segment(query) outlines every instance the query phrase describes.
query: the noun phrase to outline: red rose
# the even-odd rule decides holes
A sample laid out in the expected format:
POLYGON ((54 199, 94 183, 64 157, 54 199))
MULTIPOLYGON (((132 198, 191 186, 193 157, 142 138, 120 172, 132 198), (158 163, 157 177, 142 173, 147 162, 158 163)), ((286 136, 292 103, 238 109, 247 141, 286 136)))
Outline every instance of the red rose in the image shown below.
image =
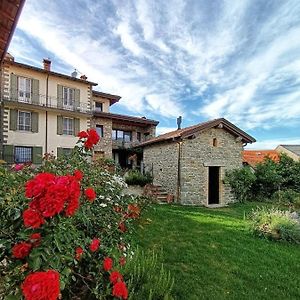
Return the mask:
POLYGON ((41 234, 39 233, 34 233, 29 236, 31 237, 29 237, 33 247, 36 247, 40 245, 41 241, 41 234))
POLYGON ((39 212, 30 208, 23 212, 23 219, 25 227, 35 228, 39 228, 45 221, 44 219, 39 212))
POLYGON ((25 300, 57 300, 59 296, 60 292, 60 288, 59 273, 53 270, 50 270, 45 272, 34 272, 27 276, 21 286, 22 291, 25 298, 25 300))
POLYGON ((124 232, 123 233, 127 231, 127 229, 124 223, 125 222, 120 222, 118 227, 120 231, 124 232))
POLYGON ((29 243, 25 242, 21 242, 13 246, 12 251, 13 257, 20 259, 22 259, 29 255, 30 252, 32 248, 32 245, 29 243))
POLYGON ((75 170, 74 172, 74 176, 76 180, 81 181, 83 177, 83 173, 79 170, 75 170))
POLYGON ((96 194, 93 188, 88 188, 85 190, 85 194, 89 201, 92 202, 95 200, 96 196, 96 194))
POLYGON ((88 137, 88 133, 84 131, 82 131, 78 133, 79 140, 80 139, 87 138, 88 137))
POLYGON ((111 273, 109 278, 111 283, 114 284, 115 284, 120 281, 123 281, 123 277, 118 271, 115 271, 111 272, 111 273))
POLYGON ((20 171, 24 168, 24 164, 16 164, 14 167, 15 171, 20 171))
POLYGON ((76 260, 79 260, 83 254, 84 251, 83 250, 81 247, 77 247, 75 251, 75 256, 76 260))
POLYGON ((96 238, 94 238, 91 243, 89 247, 92 252, 93 252, 97 251, 100 245, 100 240, 96 238))
POLYGON ((119 263, 122 267, 123 266, 126 264, 126 259, 123 255, 121 258, 120 256, 119 263))
POLYGON ((117 282, 113 287, 112 296, 119 298, 126 299, 128 298, 128 291, 125 283, 121 281, 122 282, 117 282))
POLYGON ((104 259, 103 263, 103 267, 105 271, 107 271, 111 270, 111 269, 113 265, 113 260, 110 258, 108 257, 104 259))

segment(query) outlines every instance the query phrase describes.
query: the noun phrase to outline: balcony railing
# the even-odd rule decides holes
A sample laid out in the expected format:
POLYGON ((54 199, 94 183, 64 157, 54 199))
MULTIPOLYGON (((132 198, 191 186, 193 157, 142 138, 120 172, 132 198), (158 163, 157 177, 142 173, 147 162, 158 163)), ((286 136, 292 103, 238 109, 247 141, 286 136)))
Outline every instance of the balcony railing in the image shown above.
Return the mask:
POLYGON ((91 110, 88 104, 76 101, 75 100, 71 101, 66 101, 66 99, 57 99, 59 98, 49 96, 47 97, 44 95, 17 91, 12 93, 8 96, 3 96, 3 100, 6 101, 16 102, 35 105, 47 108, 60 109, 75 112, 87 113, 91 114, 91 110))

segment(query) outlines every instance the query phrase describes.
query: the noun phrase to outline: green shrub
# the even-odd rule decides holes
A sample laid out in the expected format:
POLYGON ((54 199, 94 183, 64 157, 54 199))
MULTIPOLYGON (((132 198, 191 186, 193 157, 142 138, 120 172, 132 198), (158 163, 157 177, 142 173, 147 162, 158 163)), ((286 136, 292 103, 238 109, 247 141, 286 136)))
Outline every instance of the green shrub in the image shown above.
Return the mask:
POLYGON ((229 171, 226 173, 225 182, 226 183, 230 184, 231 188, 232 191, 235 196, 235 197, 239 202, 243 202, 247 200, 251 200, 252 196, 252 186, 256 179, 256 177, 252 170, 248 167, 243 167, 245 168, 236 169, 229 171))
POLYGON ((150 300, 154 300, 165 299, 163 300, 173 299, 172 294, 172 289, 174 284, 174 280, 170 273, 171 272, 166 271, 163 265, 158 261, 159 255, 152 250, 152 251, 143 252, 138 249, 135 250, 133 256, 127 261, 126 266, 123 272, 125 278, 128 283, 128 287, 131 292, 129 294, 129 299, 135 300, 145 299, 150 300))
POLYGON ((250 227, 252 232, 257 235, 263 237, 274 240, 281 240, 300 244, 300 226, 299 217, 296 213, 292 213, 288 211, 284 211, 273 208, 269 209, 265 208, 258 208, 255 210, 253 210, 250 216, 250 227))
POLYGON ((273 194, 272 200, 278 202, 279 205, 288 207, 294 210, 299 210, 300 208, 300 193, 295 191, 291 189, 287 189, 287 190, 278 191, 273 194))
POLYGON ((152 183, 153 179, 153 178, 150 173, 145 173, 145 175, 144 175, 140 172, 137 170, 130 170, 127 174, 125 178, 125 182, 129 185, 137 185, 144 186, 149 183, 152 183))

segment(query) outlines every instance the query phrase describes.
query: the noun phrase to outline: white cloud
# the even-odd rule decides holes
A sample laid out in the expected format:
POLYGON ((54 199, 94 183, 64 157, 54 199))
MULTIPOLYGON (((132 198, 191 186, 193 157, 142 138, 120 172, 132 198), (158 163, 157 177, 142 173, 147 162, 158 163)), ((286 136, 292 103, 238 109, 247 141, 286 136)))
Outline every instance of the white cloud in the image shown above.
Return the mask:
POLYGON ((157 135, 161 135, 175 130, 178 128, 176 127, 164 127, 158 126, 156 130, 157 135))
POLYGON ((261 150, 266 149, 270 150, 274 149, 279 145, 283 144, 294 145, 300 145, 300 138, 296 139, 292 138, 292 139, 283 138, 279 138, 279 139, 266 140, 262 141, 258 141, 252 144, 248 144, 245 148, 247 150, 253 149, 254 150, 261 150))

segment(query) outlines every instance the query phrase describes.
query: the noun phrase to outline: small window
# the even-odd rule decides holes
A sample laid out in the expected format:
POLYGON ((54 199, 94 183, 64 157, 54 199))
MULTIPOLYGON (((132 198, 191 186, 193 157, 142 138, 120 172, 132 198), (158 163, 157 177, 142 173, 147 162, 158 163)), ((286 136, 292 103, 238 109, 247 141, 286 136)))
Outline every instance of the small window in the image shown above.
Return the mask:
POLYGON ((103 125, 96 125, 96 132, 98 133, 99 137, 103 137, 104 133, 103 129, 103 125))
POLYGON ((75 89, 66 87, 63 87, 63 104, 64 108, 73 108, 74 103, 75 99, 75 89))
POLYGON ((71 148, 62 148, 63 155, 67 157, 70 157, 72 153, 73 149, 71 148))
POLYGON ((137 139, 140 143, 141 141, 141 132, 137 132, 137 139))
POLYGON ((213 138, 213 147, 217 147, 218 145, 218 143, 217 138, 213 138))
POLYGON ((31 113, 29 112, 22 111, 18 111, 18 130, 29 131, 31 131, 31 113))
POLYGON ((14 161, 17 163, 23 163, 32 162, 32 147, 24 147, 16 146, 14 149, 14 161))
POLYGON ((95 102, 95 111, 98 112, 102 112, 103 110, 103 103, 99 102, 95 102))
POLYGON ((150 133, 144 133, 144 139, 145 141, 149 139, 150 135, 150 133))
POLYGON ((74 119, 72 118, 68 118, 64 117, 63 120, 63 134, 68 135, 74 135, 74 119))
POLYGON ((126 142, 130 142, 132 139, 132 133, 129 131, 124 131, 124 141, 126 142))
POLYGON ((31 94, 32 84, 32 80, 28 78, 22 77, 18 77, 18 101, 23 102, 29 103, 31 102, 31 98, 32 92, 31 94))

